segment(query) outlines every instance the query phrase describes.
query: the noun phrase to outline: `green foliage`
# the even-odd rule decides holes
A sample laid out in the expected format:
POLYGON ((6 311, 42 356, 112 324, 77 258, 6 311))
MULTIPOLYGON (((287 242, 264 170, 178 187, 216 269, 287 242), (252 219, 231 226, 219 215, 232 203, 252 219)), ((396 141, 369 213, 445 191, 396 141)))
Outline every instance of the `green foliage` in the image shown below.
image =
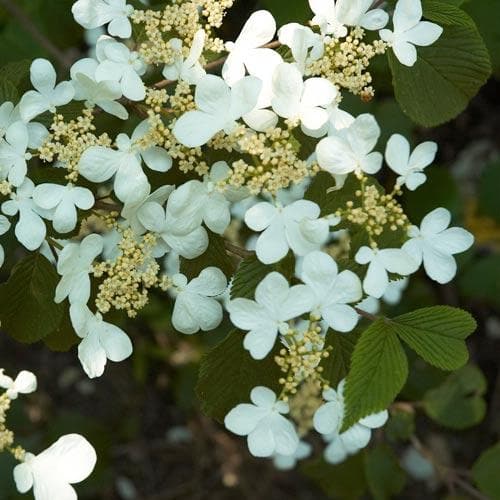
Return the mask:
POLYGON ((237 404, 249 401, 250 392, 255 386, 263 385, 279 393, 280 387, 278 382, 281 372, 274 360, 274 354, 270 353, 264 360, 258 361, 253 359, 243 347, 243 333, 237 330, 232 330, 224 340, 208 352, 201 361, 198 383, 196 387, 196 392, 201 404, 202 412, 222 423, 226 414, 237 404))
POLYGON ((259 7, 271 11, 276 20, 278 27, 290 22, 296 22, 306 24, 307 22, 313 15, 311 11, 307 0, 295 0, 292 2, 284 2, 281 0, 262 0, 259 7))
POLYGON ((460 279, 459 283, 461 292, 465 297, 479 301, 483 301, 495 305, 500 305, 500 254, 493 254, 483 258, 479 258, 467 267, 460 279))
POLYGON ((8 281, 0 286, 0 317, 2 328, 11 336, 22 343, 33 343, 46 337, 58 329, 64 314, 65 308, 64 304, 54 304, 55 289, 59 278, 52 264, 40 253, 32 253, 14 266, 8 281))
POLYGON ((389 440, 394 442, 399 441, 407 441, 415 432, 415 414, 411 407, 408 411, 401 409, 396 409, 392 411, 389 419, 385 427, 385 434, 389 440))
POLYGON ((485 377, 475 365, 467 365, 451 375, 438 387, 427 392, 424 398, 424 407, 428 416, 442 425, 454 429, 464 429, 478 424, 484 417, 486 410, 486 404, 482 396, 485 394, 487 385, 485 377))
POLYGON ((496 499, 500 498, 500 475, 498 474, 500 461, 500 443, 498 443, 485 451, 484 451, 472 467, 472 476, 475 482, 483 493, 492 499, 496 499))
POLYGON ((69 310, 67 307, 59 325, 56 329, 43 339, 44 344, 52 351, 57 352, 67 352, 81 340, 76 334, 72 325, 69 314, 69 310))
POLYGON ((375 500, 386 500, 400 493, 403 489, 406 483, 406 475, 399 464, 396 456, 391 448, 384 444, 380 444, 366 452, 364 458, 365 472, 369 488, 372 495, 375 500))
POLYGON ((497 222, 500 222, 500 199, 498 195, 498 187, 500 184, 500 161, 496 161, 486 166, 481 175, 478 192, 478 210, 480 214, 490 217, 497 222))
POLYGON ((18 92, 14 84, 9 80, 4 77, 0 77, 0 102, 2 103, 6 101, 10 101, 16 103, 19 97, 18 92))
POLYGON ((433 0, 428 0, 423 3, 425 17, 443 26, 444 31, 440 38, 431 47, 418 47, 418 60, 412 68, 400 64, 393 53, 389 53, 389 62, 393 77, 393 83, 396 97, 403 111, 417 123, 427 127, 436 126, 453 118, 464 110, 471 98, 475 96, 481 86, 486 82, 491 72, 491 66, 487 49, 472 19, 456 6, 433 0))

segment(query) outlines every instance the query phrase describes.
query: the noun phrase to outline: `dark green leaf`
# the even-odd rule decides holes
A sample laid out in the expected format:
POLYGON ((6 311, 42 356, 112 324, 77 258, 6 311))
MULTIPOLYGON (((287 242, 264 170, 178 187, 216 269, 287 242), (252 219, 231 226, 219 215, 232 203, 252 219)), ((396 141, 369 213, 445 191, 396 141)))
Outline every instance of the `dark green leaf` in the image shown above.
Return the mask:
POLYGON ((465 297, 479 301, 484 301, 496 305, 500 305, 500 254, 494 254, 485 257, 479 258, 467 267, 459 282, 461 292, 465 297))
POLYGON ((15 85, 9 80, 5 78, 0 76, 0 104, 6 101, 10 101, 14 103, 17 103, 19 97, 18 92, 15 85))
POLYGON ((499 472, 500 456, 500 442, 494 446, 484 451, 472 467, 472 475, 475 482, 483 493, 492 499, 496 499, 500 498, 500 476, 499 472))
POLYGON ((391 410, 391 415, 385 427, 385 433, 389 440, 394 441, 406 441, 415 433, 415 414, 411 407, 408 411, 400 409, 391 410))
POLYGON ((340 333, 329 329, 326 337, 325 348, 331 345, 332 349, 329 353, 329 356, 320 363, 323 368, 323 377, 329 381, 331 387, 336 388, 339 382, 346 377, 349 369, 351 357, 357 342, 360 336, 360 331, 356 329, 348 333, 340 333))
POLYGON ((485 215, 492 218, 497 222, 500 222, 500 198, 498 195, 498 187, 500 184, 500 161, 497 161, 486 166, 481 175, 478 193, 478 210, 481 215, 485 215))

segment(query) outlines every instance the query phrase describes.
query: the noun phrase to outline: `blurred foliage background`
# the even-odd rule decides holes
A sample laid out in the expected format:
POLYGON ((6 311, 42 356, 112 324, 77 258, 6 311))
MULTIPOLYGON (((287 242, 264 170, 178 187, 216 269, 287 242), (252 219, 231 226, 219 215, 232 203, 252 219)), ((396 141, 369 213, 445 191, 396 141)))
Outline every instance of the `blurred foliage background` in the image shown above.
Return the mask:
MULTIPOLYGON (((382 145, 394 131, 404 134, 415 142, 434 140, 440 145, 436 165, 428 169, 429 182, 403 199, 408 214, 415 224, 433 207, 442 206, 452 211, 455 221, 475 234, 477 244, 459 259, 459 275, 450 285, 438 286, 421 275, 413 276, 401 306, 383 306, 388 315, 400 314, 416 308, 439 303, 462 307, 472 312, 480 326, 469 342, 472 363, 452 376, 414 358, 410 376, 385 430, 375 435, 370 448, 337 467, 328 466, 319 459, 311 459, 294 471, 280 472, 268 461, 251 459, 243 440, 228 434, 221 426, 202 415, 194 392, 201 354, 222 339, 230 329, 225 323, 217 332, 187 338, 174 332, 169 320, 171 306, 155 297, 137 321, 120 320, 135 342, 134 356, 127 362, 109 365, 103 378, 88 381, 80 367, 74 349, 66 353, 51 352, 44 344, 22 345, 2 334, 0 338, 0 366, 11 372, 28 368, 38 374, 40 389, 34 396, 14 403, 9 423, 27 449, 39 450, 66 432, 83 433, 97 448, 99 460, 95 473, 77 489, 82 499, 268 499, 375 498, 433 499, 500 498, 500 422, 500 82, 494 76, 473 100, 468 109, 453 121, 434 129, 415 127, 395 102, 386 58, 378 58, 372 70, 377 97, 371 104, 349 97, 342 106, 352 113, 372 112, 383 129, 382 145)), ((64 78, 70 65, 88 51, 83 33, 70 14, 72 0, 0 0, 0 102, 17 99, 27 88, 30 61, 37 56, 52 59, 64 78)), ((251 11, 262 7, 271 10, 280 24, 291 21, 305 22, 310 16, 307 0, 237 0, 220 33, 228 40, 235 36, 251 11)), ((462 6, 475 20, 491 54, 495 75, 500 77, 500 2, 496 0, 468 0, 462 6)), ((18 499, 12 478, 13 461, 4 454, 0 458, 0 500, 18 499)), ((2 282, 6 280, 13 262, 23 254, 12 252, 13 242, 3 241, 8 259, 1 271, 2 282)), ((111 133, 118 133, 122 124, 110 119, 104 124, 111 133)), ((320 457, 321 442, 313 443, 320 457)))

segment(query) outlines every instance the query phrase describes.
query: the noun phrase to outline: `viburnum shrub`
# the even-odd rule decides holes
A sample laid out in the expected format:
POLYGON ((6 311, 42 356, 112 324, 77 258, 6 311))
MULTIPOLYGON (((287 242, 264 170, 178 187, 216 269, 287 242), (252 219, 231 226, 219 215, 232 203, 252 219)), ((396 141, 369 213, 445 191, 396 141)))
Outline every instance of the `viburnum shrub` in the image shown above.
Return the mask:
MULTIPOLYGON (((386 424, 389 409, 408 377, 407 349, 441 370, 457 370, 467 362, 466 337, 476 329, 469 313, 449 306, 426 307, 392 318, 377 315, 379 300, 397 302, 419 268, 440 285, 450 282, 457 272, 456 256, 474 244, 471 233, 453 224, 449 210, 437 206, 420 221, 410 220, 399 201, 403 193, 421 188, 438 149, 434 142, 412 144, 398 132, 381 145, 381 130, 373 114, 351 115, 342 108, 347 93, 366 103, 375 97, 370 70, 372 62, 388 56, 396 95, 404 111, 418 124, 434 126, 460 113, 488 76, 490 65, 473 21, 452 2, 409 0, 385 3, 368 0, 308 0, 314 16, 306 25, 292 23, 279 27, 266 9, 251 14, 235 41, 224 41, 216 35, 233 0, 184 0, 149 9, 127 4, 125 0, 77 0, 71 8, 75 21, 87 29, 105 28, 88 57, 75 61, 66 80, 58 83, 51 61, 36 58, 30 66, 31 89, 17 101, 0 105, 0 150, 1 234, 12 230, 21 248, 8 251, 23 256, 0 291, 2 329, 22 343, 43 340, 54 349, 66 350, 76 343, 81 367, 90 378, 103 376, 108 362, 120 362, 132 356, 134 340, 116 324, 119 312, 136 319, 153 294, 161 297, 174 328, 187 336, 216 330, 223 320, 232 322, 232 332, 202 359, 197 391, 203 411, 223 423, 228 430, 247 439, 250 454, 259 457, 273 457, 278 467, 289 468, 313 452, 307 436, 316 431, 324 438, 324 460, 335 465, 368 445, 372 431, 386 424), (106 123, 121 121, 121 134, 109 133, 106 123)), ((81 435, 68 434, 36 456, 18 446, 4 419, 12 399, 36 389, 35 375, 23 370, 14 380, 0 371, 0 386, 6 390, 0 398, 0 451, 9 451, 20 461, 13 474, 20 493, 33 489, 37 500, 61 500, 77 498, 71 485, 88 477, 97 459, 93 448, 81 435)))

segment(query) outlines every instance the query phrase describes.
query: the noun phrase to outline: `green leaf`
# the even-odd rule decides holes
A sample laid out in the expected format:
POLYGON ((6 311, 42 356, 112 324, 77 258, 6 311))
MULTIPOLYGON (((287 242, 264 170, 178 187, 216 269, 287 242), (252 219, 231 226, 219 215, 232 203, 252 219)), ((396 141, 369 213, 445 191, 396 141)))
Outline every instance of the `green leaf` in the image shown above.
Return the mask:
POLYGON ((69 307, 65 307, 63 317, 57 329, 55 330, 43 339, 44 344, 52 351, 57 352, 67 352, 81 340, 76 334, 72 325, 69 314, 69 307))
POLYGON ((478 301, 483 301, 490 304, 496 305, 500 305, 500 254, 493 254, 475 260, 471 265, 467 267, 460 279, 459 284, 461 292, 465 297, 478 301))
POLYGON ((482 493, 486 494, 489 498, 494 499, 500 498, 500 475, 498 474, 500 461, 500 443, 498 443, 485 451, 484 451, 472 467, 472 477, 482 493))
POLYGON ((8 281, 0 286, 0 318, 3 330, 15 339, 24 343, 33 343, 46 337, 58 328, 64 313, 64 304, 54 304, 55 289, 59 279, 54 267, 44 256, 38 253, 32 253, 14 266, 8 281))
POLYGON ((385 434, 389 440, 394 442, 399 441, 407 441, 415 432, 415 414, 412 408, 407 411, 400 409, 391 410, 391 415, 385 427, 385 434))
POLYGON ((278 381, 282 373, 274 360, 273 352, 263 360, 258 361, 253 359, 247 350, 243 349, 243 333, 233 329, 225 339, 206 354, 201 362, 196 392, 201 404, 201 409, 206 414, 222 423, 227 413, 238 404, 249 401, 250 391, 256 386, 263 385, 278 393, 281 389, 278 381))
POLYGON ((404 112, 410 116, 416 123, 428 127, 436 126, 452 119, 465 109, 468 103, 490 76, 491 68, 488 52, 480 35, 471 18, 457 7, 433 0, 429 0, 424 3, 424 17, 443 26, 444 32, 434 44, 428 47, 418 47, 418 60, 412 68, 400 64, 392 52, 388 54, 396 98, 404 112))
POLYGON ((379 319, 363 332, 355 348, 351 361, 351 369, 346 379, 345 394, 345 413, 342 430, 346 430, 363 417, 386 409, 393 401, 403 386, 408 375, 408 365, 406 356, 400 342, 389 321, 385 319, 379 319))
POLYGON ((396 457, 392 449, 388 446, 384 444, 380 444, 371 449, 366 453, 364 458, 365 472, 369 488, 375 500, 386 500, 400 493, 403 489, 406 483, 406 474, 400 466, 396 457))
POLYGON ((279 26, 292 22, 305 23, 311 18, 312 14, 307 0, 295 0, 292 2, 284 2, 281 0, 262 0, 260 4, 262 8, 270 11, 275 18, 279 26))
POLYGON ((323 366, 323 377, 329 381, 331 387, 337 387, 338 383, 347 376, 349 370, 352 353, 360 336, 360 331, 356 329, 348 333, 340 333, 329 329, 326 336, 325 347, 331 346, 332 348, 328 357, 323 359, 320 366, 323 366))
POLYGON ((6 101, 10 101, 14 103, 17 103, 19 97, 17 89, 15 85, 9 80, 5 78, 0 76, 0 104, 6 101))
POLYGON ((456 429, 464 429, 475 425, 483 420, 486 410, 486 404, 482 396, 485 394, 487 385, 485 377, 479 369, 473 365, 467 365, 449 376, 442 385, 427 392, 424 397, 424 407, 427 415, 445 427, 456 429))
POLYGON ((481 215, 485 215, 492 218, 497 222, 500 222, 500 198, 498 195, 498 187, 500 184, 500 161, 497 161, 486 166, 481 174, 478 192, 478 211, 481 215))
POLYGON ((7 64, 0 68, 0 78, 4 78, 8 80, 14 84, 17 89, 21 88, 21 92, 24 92, 29 87, 30 81, 30 71, 31 61, 27 59, 23 59, 23 60, 11 62, 7 64))
POLYGON ((401 339, 427 362, 443 370, 455 370, 464 365, 468 359, 468 351, 464 340, 476 329, 476 322, 468 312, 448 306, 435 306, 417 310, 397 317, 391 320, 394 331, 401 339))

